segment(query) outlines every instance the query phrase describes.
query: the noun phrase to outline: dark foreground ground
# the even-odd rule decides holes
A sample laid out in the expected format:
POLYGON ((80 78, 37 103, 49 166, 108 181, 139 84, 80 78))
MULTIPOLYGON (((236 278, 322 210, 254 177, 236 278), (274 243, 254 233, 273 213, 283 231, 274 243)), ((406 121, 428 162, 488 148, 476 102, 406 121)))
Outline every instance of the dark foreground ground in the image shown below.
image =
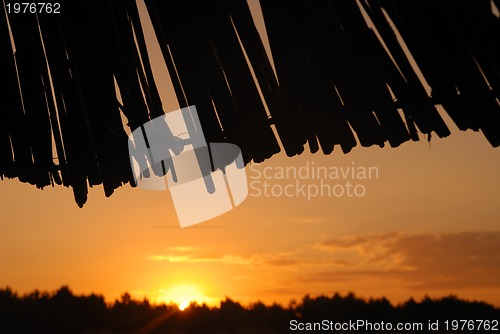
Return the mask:
POLYGON ((240 334, 255 333, 376 333, 394 332, 419 333, 500 333, 500 310, 486 303, 465 301, 452 296, 439 299, 425 298, 418 302, 410 300, 403 304, 395 306, 385 299, 367 300, 357 298, 354 294, 326 296, 313 298, 306 296, 299 302, 293 302, 285 307, 278 305, 265 305, 258 302, 246 307, 230 299, 223 301, 219 307, 209 307, 205 305, 192 305, 182 313, 175 305, 152 305, 147 300, 139 301, 133 300, 127 293, 112 304, 106 304, 103 297, 98 295, 76 296, 66 286, 53 293, 41 293, 37 291, 21 297, 9 289, 0 290, 0 333, 97 333, 101 334, 120 333, 209 333, 236 333, 240 334), (408 330, 397 330, 398 323, 406 326, 408 330))

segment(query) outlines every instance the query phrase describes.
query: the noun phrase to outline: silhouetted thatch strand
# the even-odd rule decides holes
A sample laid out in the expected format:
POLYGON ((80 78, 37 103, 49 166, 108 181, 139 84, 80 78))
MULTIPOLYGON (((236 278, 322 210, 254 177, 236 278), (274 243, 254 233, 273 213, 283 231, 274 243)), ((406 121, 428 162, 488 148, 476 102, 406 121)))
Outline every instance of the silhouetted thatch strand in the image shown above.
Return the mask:
MULTIPOLYGON (((481 131, 494 147, 500 146, 500 19, 493 14, 490 0, 416 0, 306 1, 260 0, 276 71, 272 67, 246 1, 146 0, 146 4, 180 107, 196 105, 207 142, 231 142, 240 146, 245 162, 261 162, 279 152, 278 140, 271 128, 273 123, 287 156, 301 155, 307 143, 311 152, 331 153, 338 144, 345 154, 358 144, 396 147, 409 140, 419 140, 419 132, 446 137, 451 133, 435 107, 440 103, 460 129, 481 131), (398 35, 402 37, 432 93, 430 97, 398 35)), ((127 147, 127 136, 121 117, 123 112, 131 131, 165 112, 155 82, 137 6, 135 0, 84 1, 61 0, 61 15, 0 15, 0 83, 3 88, 0 130, 0 177, 17 178, 41 188, 56 184, 72 187, 77 204, 82 207, 87 199, 88 186, 103 185, 106 196, 132 179, 127 147)), ((163 176, 171 166, 161 164, 153 172, 163 176)))
POLYGON ((494 56, 498 51, 498 42, 494 43, 491 39, 498 40, 499 32, 499 19, 492 15, 490 7, 486 5, 486 1, 404 1, 383 1, 384 7, 392 18, 401 33, 421 70, 432 89, 432 96, 435 102, 443 105, 446 110, 461 130, 472 129, 476 131, 481 130, 493 146, 500 146, 500 108, 495 98, 499 96, 498 91, 491 91, 482 75, 481 70, 490 83, 498 83, 498 66, 499 58, 494 56), (487 35, 494 36, 487 39, 487 35))

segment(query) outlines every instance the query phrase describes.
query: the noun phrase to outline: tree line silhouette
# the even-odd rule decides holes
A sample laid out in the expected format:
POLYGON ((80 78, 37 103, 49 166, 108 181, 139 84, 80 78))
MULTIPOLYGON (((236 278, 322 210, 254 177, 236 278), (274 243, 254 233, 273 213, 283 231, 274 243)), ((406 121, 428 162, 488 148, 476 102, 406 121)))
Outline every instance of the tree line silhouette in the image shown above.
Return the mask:
MULTIPOLYGON (((424 330, 418 333, 432 333, 426 327, 429 320, 433 321, 440 320, 440 325, 446 320, 500 320, 500 309, 484 302, 462 300, 454 296, 435 299, 426 297, 419 301, 411 299, 399 305, 393 305, 385 298, 364 300, 354 294, 312 297, 307 294, 300 302, 291 301, 287 307, 277 304, 267 305, 259 301, 246 306, 227 297, 216 307, 211 307, 204 304, 192 304, 185 310, 181 312, 175 304, 152 304, 147 299, 135 300, 127 292, 112 304, 106 303, 102 295, 75 295, 67 286, 63 286, 58 291, 51 293, 36 291, 21 296, 7 288, 0 290, 0 333, 97 333, 101 334, 122 333, 234 333, 242 334, 251 333, 263 333, 267 334, 300 332, 291 330, 290 321, 295 320, 304 323, 321 322, 326 319, 335 322, 345 322, 363 320, 374 323, 383 321, 395 324, 401 322, 419 322, 424 324, 424 330)), ((307 331, 307 333, 322 333, 325 331, 307 331)), ((483 329, 471 332, 492 332, 483 329)), ((440 327, 439 333, 446 332, 440 327)), ((345 333, 354 333, 348 329, 345 333)), ((461 330, 449 332, 457 333, 461 330)))

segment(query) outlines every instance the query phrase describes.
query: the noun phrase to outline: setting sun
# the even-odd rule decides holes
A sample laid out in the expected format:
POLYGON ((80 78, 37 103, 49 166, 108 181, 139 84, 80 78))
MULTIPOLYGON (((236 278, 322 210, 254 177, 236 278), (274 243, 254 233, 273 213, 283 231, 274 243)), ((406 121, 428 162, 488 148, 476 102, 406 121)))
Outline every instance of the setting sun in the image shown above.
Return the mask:
POLYGON ((184 311, 188 306, 189 308, 190 302, 191 301, 185 300, 181 302, 178 306, 178 307, 180 311, 184 311))
POLYGON ((199 287, 193 285, 185 284, 180 285, 176 285, 169 289, 159 291, 158 302, 163 303, 175 303, 179 308, 182 311, 188 307, 190 303, 207 304, 213 304, 213 299, 206 296, 202 293, 199 287))

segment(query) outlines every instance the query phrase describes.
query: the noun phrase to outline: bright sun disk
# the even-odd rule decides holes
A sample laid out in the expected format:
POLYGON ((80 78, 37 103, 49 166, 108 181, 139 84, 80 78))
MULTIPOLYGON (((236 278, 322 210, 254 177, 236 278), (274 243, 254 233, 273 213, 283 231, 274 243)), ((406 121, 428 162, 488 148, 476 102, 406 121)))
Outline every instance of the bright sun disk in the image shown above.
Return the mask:
POLYGON ((183 300, 178 306, 178 307, 180 311, 184 311, 190 304, 190 301, 186 300, 183 300))

